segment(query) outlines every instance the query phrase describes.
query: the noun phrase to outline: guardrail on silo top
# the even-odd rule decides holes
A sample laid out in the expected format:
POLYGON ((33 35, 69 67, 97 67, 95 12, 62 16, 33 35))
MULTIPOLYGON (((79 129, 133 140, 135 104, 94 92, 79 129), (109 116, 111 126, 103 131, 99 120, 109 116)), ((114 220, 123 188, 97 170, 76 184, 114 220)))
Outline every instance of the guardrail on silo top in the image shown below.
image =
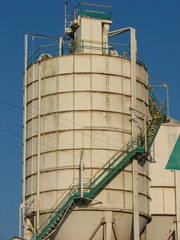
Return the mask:
MULTIPOLYGON (((106 55, 113 56, 118 56, 130 59, 131 57, 131 50, 129 45, 120 43, 110 42, 92 41, 86 40, 83 40, 79 41, 69 41, 65 42, 52 44, 40 46, 33 54, 28 60, 28 67, 39 60, 44 60, 51 57, 54 57, 62 55, 79 54, 90 54, 90 53, 106 55)), ((138 53, 137 54, 137 59, 136 57, 137 62, 144 66, 145 66, 145 60, 143 56, 138 53)))

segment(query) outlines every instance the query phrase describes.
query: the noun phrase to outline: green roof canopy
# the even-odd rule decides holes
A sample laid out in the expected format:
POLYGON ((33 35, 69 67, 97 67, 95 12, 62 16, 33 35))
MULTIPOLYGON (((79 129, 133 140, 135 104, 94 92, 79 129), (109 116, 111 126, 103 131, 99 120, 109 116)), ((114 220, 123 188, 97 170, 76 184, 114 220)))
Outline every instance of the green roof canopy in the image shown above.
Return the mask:
POLYGON ((174 170, 180 170, 180 134, 177 140, 173 150, 166 166, 165 169, 174 170))

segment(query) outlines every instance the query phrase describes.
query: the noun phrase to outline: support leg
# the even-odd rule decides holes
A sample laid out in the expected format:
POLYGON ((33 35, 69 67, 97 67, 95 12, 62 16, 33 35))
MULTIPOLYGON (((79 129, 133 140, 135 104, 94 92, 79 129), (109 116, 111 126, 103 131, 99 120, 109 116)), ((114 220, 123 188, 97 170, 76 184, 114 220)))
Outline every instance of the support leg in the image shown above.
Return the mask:
POLYGON ((112 211, 107 211, 106 214, 106 219, 105 217, 106 223, 106 231, 105 240, 111 240, 112 238, 112 231, 113 233, 112 225, 113 221, 112 220, 112 211))

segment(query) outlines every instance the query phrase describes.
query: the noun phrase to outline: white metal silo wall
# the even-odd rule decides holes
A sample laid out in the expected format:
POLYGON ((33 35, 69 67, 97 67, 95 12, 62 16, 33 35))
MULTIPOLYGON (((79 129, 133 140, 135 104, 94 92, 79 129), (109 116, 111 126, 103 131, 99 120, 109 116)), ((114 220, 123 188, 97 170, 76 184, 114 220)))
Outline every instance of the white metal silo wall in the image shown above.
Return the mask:
POLYGON ((176 236, 176 239, 180 239, 180 204, 179 206, 180 198, 180 185, 179 178, 180 174, 179 171, 169 170, 165 170, 165 167, 168 161, 175 144, 180 133, 180 122, 170 118, 170 123, 163 124, 160 129, 155 140, 155 145, 154 150, 151 154, 155 163, 150 164, 151 191, 151 199, 152 197, 151 206, 152 222, 148 225, 147 232, 147 239, 150 240, 156 239, 163 240, 167 237, 170 231, 174 224, 175 224, 177 231, 178 236, 176 236))
MULTIPOLYGON (((26 177, 26 199, 39 194, 39 208, 40 214, 47 211, 55 202, 63 192, 71 183, 73 178, 79 178, 79 168, 81 151, 84 147, 83 157, 85 166, 84 177, 89 178, 118 150, 127 143, 131 136, 131 87, 130 60, 125 58, 95 55, 68 55, 49 59, 35 64, 28 69, 27 102, 27 130, 26 177), (39 193, 38 192, 38 180, 39 182, 39 193)), ((132 165, 130 164, 125 170, 117 175, 95 199, 104 203, 88 207, 84 210, 77 207, 65 222, 60 232, 64 239, 79 239, 81 235, 80 230, 84 229, 84 239, 88 239, 94 228, 104 217, 109 223, 113 212, 113 220, 119 234, 124 240, 129 239, 131 232, 133 202, 132 201, 132 165), (72 238, 70 232, 65 230, 70 227, 74 229, 72 238), (76 231, 75 222, 79 222, 79 231, 76 231), (123 231, 124 225, 128 226, 129 231, 123 231), (106 211, 110 211, 109 215, 106 211)), ((140 230, 143 229, 148 220, 149 212, 149 191, 148 162, 142 167, 138 165, 139 196, 140 226, 140 230)), ((139 64, 136 64, 137 74, 137 86, 136 90, 137 100, 137 109, 145 114, 147 110, 147 72, 145 68, 139 64)), ((144 122, 143 118, 137 119, 138 127, 142 127, 144 122)), ((101 228, 97 239, 101 239, 101 228)))

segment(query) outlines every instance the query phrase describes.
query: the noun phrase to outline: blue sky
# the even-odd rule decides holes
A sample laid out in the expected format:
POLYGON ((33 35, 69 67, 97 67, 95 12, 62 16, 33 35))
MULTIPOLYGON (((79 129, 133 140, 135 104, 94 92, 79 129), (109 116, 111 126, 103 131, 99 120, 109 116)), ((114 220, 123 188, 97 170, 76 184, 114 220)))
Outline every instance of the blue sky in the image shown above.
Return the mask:
MULTIPOLYGON (((24 33, 35 33, 54 36, 62 36, 64 29, 64 0, 33 0, 29 1, 25 0, 0 0, 0 52, 1 56, 0 61, 0 126, 0 146, 1 150, 0 159, 1 159, 0 178, 1 195, 0 200, 0 239, 5 240, 18 235, 18 226, 19 218, 18 213, 22 195, 22 154, 23 112, 23 79, 24 57, 24 33)), ((180 77, 179 73, 180 67, 180 62, 179 58, 180 52, 180 0, 155 0, 147 1, 139 0, 135 1, 101 0, 91 0, 88 2, 113 6, 113 23, 110 30, 114 30, 130 26, 137 29, 138 51, 145 57, 147 70, 149 70, 149 74, 168 84, 169 88, 170 110, 170 116, 180 121, 180 77)), ((68 0, 68 10, 72 9, 79 2, 75 0, 68 0)))

